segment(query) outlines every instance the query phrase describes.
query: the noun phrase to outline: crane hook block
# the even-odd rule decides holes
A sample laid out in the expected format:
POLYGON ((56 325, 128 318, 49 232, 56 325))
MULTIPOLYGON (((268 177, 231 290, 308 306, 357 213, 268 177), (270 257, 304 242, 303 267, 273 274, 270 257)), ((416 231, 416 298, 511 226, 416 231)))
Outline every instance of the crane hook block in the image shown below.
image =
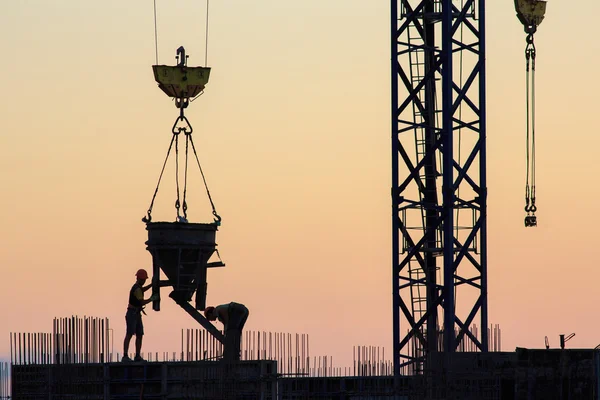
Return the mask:
POLYGON ((152 66, 155 79, 160 89, 170 97, 181 99, 188 99, 196 96, 203 91, 209 79, 211 69, 207 67, 188 67, 184 48, 180 46, 177 50, 178 62, 177 66, 155 65, 152 66))
POLYGON ((547 2, 543 0, 515 0, 515 7, 517 14, 517 16, 523 25, 526 33, 531 34, 535 33, 538 27, 541 23, 545 16, 547 2))

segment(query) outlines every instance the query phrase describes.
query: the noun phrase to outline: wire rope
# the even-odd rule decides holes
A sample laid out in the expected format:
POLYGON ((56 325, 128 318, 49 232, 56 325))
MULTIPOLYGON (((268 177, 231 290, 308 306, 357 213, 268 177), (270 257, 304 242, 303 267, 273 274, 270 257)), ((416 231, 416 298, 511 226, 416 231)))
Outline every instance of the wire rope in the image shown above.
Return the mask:
POLYGON ((155 47, 155 57, 156 65, 158 65, 158 48, 157 29, 157 17, 156 0, 154 0, 154 27, 155 47))
POLYGON ((159 177, 151 202, 151 203, 147 212, 147 216, 146 216, 141 220, 144 222, 151 222, 151 214, 153 207, 159 188, 165 169, 175 138, 174 134, 171 139, 170 143, 159 177))
POLYGON ((206 19, 205 40, 205 58, 204 63, 205 67, 207 66, 208 46, 209 25, 209 6, 210 0, 206 0, 206 19))

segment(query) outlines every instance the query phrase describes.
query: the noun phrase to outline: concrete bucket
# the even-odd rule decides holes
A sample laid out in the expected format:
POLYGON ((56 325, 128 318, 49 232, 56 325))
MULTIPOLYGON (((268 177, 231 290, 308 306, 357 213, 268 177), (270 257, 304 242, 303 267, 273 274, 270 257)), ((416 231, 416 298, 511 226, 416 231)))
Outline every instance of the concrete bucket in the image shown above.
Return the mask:
MULTIPOLYGON (((159 287, 173 286, 173 291, 170 295, 177 303, 190 302, 196 293, 195 308, 201 310, 205 308, 206 298, 208 261, 216 247, 216 238, 217 224, 211 223, 149 222, 145 225, 148 232, 147 250, 151 253, 153 261, 153 294, 158 294, 159 287), (161 269, 168 280, 164 281, 159 280, 161 269)), ((160 301, 155 301, 152 306, 155 311, 160 311, 160 301)))

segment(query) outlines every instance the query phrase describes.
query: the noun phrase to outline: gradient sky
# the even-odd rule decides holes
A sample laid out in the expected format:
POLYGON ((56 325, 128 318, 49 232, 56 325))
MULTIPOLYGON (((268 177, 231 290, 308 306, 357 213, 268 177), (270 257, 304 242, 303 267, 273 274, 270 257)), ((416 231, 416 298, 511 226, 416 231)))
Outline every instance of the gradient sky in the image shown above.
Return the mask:
MULTIPOLYGON (((211 2, 208 63, 213 69, 206 93, 187 110, 211 192, 223 222, 217 238, 227 268, 209 272, 208 303, 243 302, 251 309, 246 329, 310 334, 312 355, 331 355, 336 366, 350 365, 353 344, 383 346, 391 352, 392 339, 390 181, 389 1, 374 0, 264 0, 260 1, 224 0, 211 2)), ((146 232, 140 220, 148 207, 169 141, 176 108, 156 86, 150 66, 155 62, 152 1, 19 0, 0 3, 0 180, 4 194, 0 200, 0 305, 0 357, 8 357, 10 331, 50 331, 53 316, 90 315, 110 318, 115 331, 115 351, 120 351, 127 295, 137 269, 152 265, 144 244, 146 232)), ((556 347, 559 333, 577 333, 570 347, 594 347, 599 343, 596 296, 600 271, 595 267, 598 183, 596 118, 599 81, 597 77, 599 1, 581 0, 575 8, 570 2, 549 1, 547 16, 537 34, 537 229, 524 229, 525 127, 524 32, 514 13, 513 1, 487 1, 488 72, 489 322, 502 325, 503 350, 543 346, 545 334, 556 347)), ((159 63, 174 64, 176 47, 185 45, 191 65, 204 65, 205 1, 158 0, 159 63)), ((165 295, 161 312, 146 316, 145 351, 176 351, 180 345, 180 329, 198 326, 165 295)), ((196 169, 190 176, 190 220, 210 221, 210 210, 196 169)), ((155 219, 174 220, 173 166, 168 168, 154 211, 155 219)))

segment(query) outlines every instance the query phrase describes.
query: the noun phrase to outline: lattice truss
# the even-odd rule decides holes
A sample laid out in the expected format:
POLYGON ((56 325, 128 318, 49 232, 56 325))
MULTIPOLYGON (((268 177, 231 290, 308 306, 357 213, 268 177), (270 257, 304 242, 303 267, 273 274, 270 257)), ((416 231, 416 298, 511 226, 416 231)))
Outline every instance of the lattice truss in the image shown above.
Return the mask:
POLYGON ((418 374, 428 351, 455 351, 474 347, 487 352, 486 198, 485 145, 485 77, 484 0, 392 0, 392 158, 394 317, 395 371, 398 375, 408 365, 418 374), (481 324, 480 335, 472 333, 474 321, 481 324))

